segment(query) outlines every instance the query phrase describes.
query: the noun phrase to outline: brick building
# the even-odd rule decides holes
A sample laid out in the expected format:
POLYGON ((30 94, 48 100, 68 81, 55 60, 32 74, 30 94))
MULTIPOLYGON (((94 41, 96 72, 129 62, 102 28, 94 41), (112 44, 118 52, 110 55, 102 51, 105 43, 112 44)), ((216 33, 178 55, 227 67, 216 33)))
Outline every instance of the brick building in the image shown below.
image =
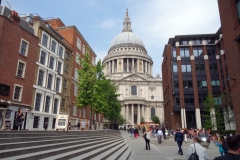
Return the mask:
POLYGON ((224 85, 229 86, 227 90, 228 93, 230 93, 232 102, 231 107, 233 107, 233 111, 235 115, 234 118, 235 118, 236 126, 238 134, 240 133, 240 105, 239 107, 240 101, 240 1, 238 0, 218 0, 219 11, 223 38, 222 51, 221 55, 224 56, 224 66, 225 64, 226 68, 224 71, 224 76, 225 78, 224 85))
MULTIPOLYGON (((84 121, 88 123, 88 126, 90 126, 90 120, 91 112, 90 107, 82 108, 83 109, 78 109, 75 104, 76 102, 76 97, 78 93, 78 89, 77 85, 78 81, 78 74, 77 70, 82 68, 79 59, 83 58, 87 50, 89 51, 90 56, 92 60, 92 65, 95 65, 96 61, 96 54, 85 39, 77 28, 76 26, 65 26, 65 24, 60 20, 62 19, 56 18, 58 19, 54 19, 48 20, 48 23, 60 34, 70 43, 73 49, 73 57, 72 69, 71 96, 71 105, 70 120, 72 125, 76 125, 80 120, 80 122, 84 121)), ((94 123, 96 124, 96 128, 99 129, 103 127, 103 118, 101 114, 92 114, 92 119, 94 119, 94 123)))
POLYGON ((9 125, 9 129, 14 129, 14 117, 18 109, 21 107, 25 116, 25 120, 23 123, 22 128, 28 129, 27 125, 30 120, 29 116, 26 116, 26 112, 31 109, 32 105, 33 93, 33 85, 34 81, 33 76, 35 73, 35 69, 37 57, 38 47, 38 38, 34 34, 34 30, 26 21, 19 17, 17 12, 11 10, 4 6, 0 6, 0 74, 0 130, 7 129, 5 125, 9 125))
MULTIPOLYGON (((164 103, 165 119, 165 124, 171 128, 181 127, 182 128, 189 128, 193 127, 200 128, 204 127, 204 114, 203 103, 208 94, 214 95, 215 105, 221 105, 224 107, 230 107, 226 103, 222 103, 222 95, 227 93, 228 88, 226 78, 224 75, 226 68, 224 64, 225 60, 223 48, 223 41, 221 32, 221 28, 214 34, 186 35, 179 35, 169 39, 168 43, 165 47, 163 54, 164 59, 162 64, 163 82, 164 103)), ((225 129, 235 129, 235 123, 225 123, 225 129)), ((213 117, 211 122, 213 122, 219 117, 213 117)), ((227 122, 227 117, 223 115, 225 122, 227 122)), ((212 110, 213 114, 216 110, 212 110)), ((216 125, 213 129, 217 129, 216 125)))

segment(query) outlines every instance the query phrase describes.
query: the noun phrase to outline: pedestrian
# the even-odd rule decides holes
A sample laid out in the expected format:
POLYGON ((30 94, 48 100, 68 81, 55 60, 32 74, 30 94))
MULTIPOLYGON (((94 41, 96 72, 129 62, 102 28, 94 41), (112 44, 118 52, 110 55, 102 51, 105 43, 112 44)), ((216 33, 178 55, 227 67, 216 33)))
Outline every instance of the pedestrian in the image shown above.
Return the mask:
POLYGON ((187 155, 186 160, 188 160, 192 153, 196 152, 199 158, 199 160, 208 160, 208 155, 207 157, 206 149, 203 147, 202 147, 200 143, 201 143, 201 141, 200 137, 194 137, 193 140, 193 144, 190 145, 188 151, 187 155))
POLYGON ((226 141, 224 137, 225 136, 220 136, 220 139, 216 144, 219 148, 220 155, 222 156, 228 152, 228 149, 226 141))
POLYGON ((48 126, 48 122, 45 122, 44 125, 45 131, 46 131, 48 126))
POLYGON ((238 136, 233 136, 226 139, 228 147, 228 153, 223 156, 217 157, 213 159, 216 160, 240 160, 240 135, 236 135, 238 136))
POLYGON ((133 135, 133 129, 134 128, 130 127, 130 137, 134 136, 133 135))
POLYGON ((184 139, 185 143, 187 143, 188 131, 186 127, 183 132, 184 134, 184 139))
POLYGON ((149 149, 150 151, 150 133, 151 133, 148 127, 147 129, 143 135, 144 138, 146 143, 146 150, 148 150, 149 149))
POLYGON ((182 143, 184 139, 183 133, 181 132, 179 128, 177 128, 177 132, 175 134, 175 143, 176 141, 179 149, 178 152, 178 154, 183 155, 182 147, 182 143))
POLYGON ((165 126, 163 124, 162 129, 164 140, 166 138, 165 133, 165 126))
POLYGON ((162 137, 163 133, 162 130, 159 129, 157 133, 158 141, 158 143, 162 143, 162 137))
POLYGON ((138 138, 138 133, 139 135, 137 127, 135 127, 134 132, 134 138, 138 138))
POLYGON ((16 130, 21 130, 22 124, 22 123, 24 120, 24 116, 22 112, 22 108, 19 108, 17 114, 16 112, 15 123, 16 130))
POLYGON ((77 124, 78 130, 80 129, 80 122, 79 120, 77 124))
POLYGON ((146 130, 145 126, 144 125, 142 131, 143 133, 144 134, 146 130))
POLYGON ((127 129, 128 135, 130 131, 130 127, 128 125, 127 129))

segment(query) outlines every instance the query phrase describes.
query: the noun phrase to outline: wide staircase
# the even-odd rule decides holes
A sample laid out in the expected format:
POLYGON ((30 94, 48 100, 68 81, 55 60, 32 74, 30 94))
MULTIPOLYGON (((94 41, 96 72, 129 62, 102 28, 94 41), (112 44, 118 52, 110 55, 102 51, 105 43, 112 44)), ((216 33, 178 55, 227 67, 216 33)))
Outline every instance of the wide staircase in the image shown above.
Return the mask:
POLYGON ((113 130, 99 130, 95 131, 0 131, 0 159, 5 160, 39 160, 37 159, 46 160, 90 160, 88 159, 97 160, 126 160, 131 153, 131 149, 126 142, 119 131, 113 130))

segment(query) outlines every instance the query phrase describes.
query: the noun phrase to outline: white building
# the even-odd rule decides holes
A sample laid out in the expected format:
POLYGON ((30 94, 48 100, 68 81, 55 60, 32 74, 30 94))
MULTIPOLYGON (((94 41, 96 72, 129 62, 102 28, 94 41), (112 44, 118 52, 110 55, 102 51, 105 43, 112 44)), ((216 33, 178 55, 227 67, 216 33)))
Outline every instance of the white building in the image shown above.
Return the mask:
POLYGON ((162 80, 158 74, 156 78, 152 76, 152 68, 153 62, 152 58, 148 55, 143 42, 137 35, 132 32, 130 19, 128 16, 128 12, 127 10, 125 20, 124 20, 122 33, 118 34, 112 41, 108 54, 104 59, 103 62, 106 66, 104 70, 106 77, 110 79, 117 84, 119 88, 118 93, 122 96, 118 97, 122 105, 122 114, 126 119, 129 124, 140 124, 142 116, 145 120, 145 122, 151 122, 151 117, 155 116, 159 117, 161 123, 164 123, 163 97, 162 84, 162 80))

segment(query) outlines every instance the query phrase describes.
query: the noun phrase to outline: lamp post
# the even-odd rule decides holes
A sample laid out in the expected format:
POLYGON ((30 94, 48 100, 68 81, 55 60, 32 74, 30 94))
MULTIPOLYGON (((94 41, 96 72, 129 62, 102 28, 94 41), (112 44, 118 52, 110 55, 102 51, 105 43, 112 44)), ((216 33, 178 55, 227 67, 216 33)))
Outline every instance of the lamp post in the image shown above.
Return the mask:
POLYGON ((26 130, 26 123, 28 110, 27 108, 25 111, 24 124, 24 130, 26 130))
POLYGON ((71 107, 71 98, 69 96, 68 101, 69 99, 68 108, 68 113, 69 117, 68 115, 67 128, 67 132, 69 130, 70 124, 70 115, 71 109, 70 111, 71 107))

